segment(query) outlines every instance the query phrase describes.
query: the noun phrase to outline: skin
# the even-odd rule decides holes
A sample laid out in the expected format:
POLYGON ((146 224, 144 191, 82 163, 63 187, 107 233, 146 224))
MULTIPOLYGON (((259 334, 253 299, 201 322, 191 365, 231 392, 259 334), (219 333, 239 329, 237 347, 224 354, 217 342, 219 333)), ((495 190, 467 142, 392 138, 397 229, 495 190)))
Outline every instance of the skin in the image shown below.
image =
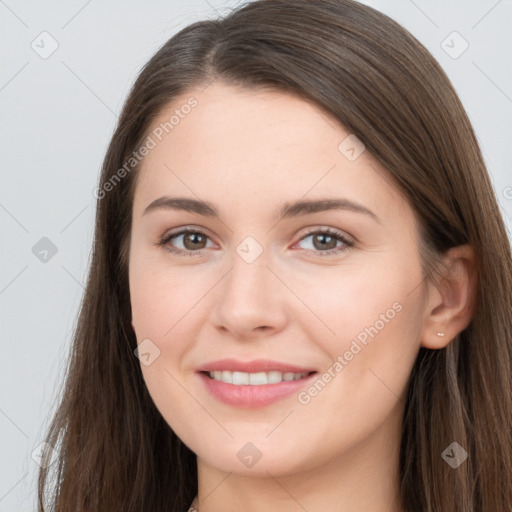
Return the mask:
POLYGON ((148 337, 161 353, 150 365, 140 365, 145 382, 157 408, 176 434, 197 454, 199 486, 198 501, 200 511, 298 511, 368 511, 397 512, 398 453, 406 387, 419 347, 442 348, 470 323, 474 278, 474 254, 467 245, 452 249, 445 257, 452 263, 438 288, 423 280, 414 212, 376 159, 366 150, 351 162, 337 148, 350 132, 330 116, 301 99, 282 92, 239 89, 215 81, 205 89, 189 90, 163 109, 152 128, 169 119, 170 115, 192 96, 199 102, 144 159, 135 190, 129 264, 132 324, 139 343, 148 337), (307 405, 299 402, 296 394, 259 409, 243 409, 222 403, 210 395, 195 372, 199 365, 229 356, 243 361, 264 358, 315 368, 323 375, 350 347, 353 340, 397 303, 402 307, 307 405), (277 212, 283 203, 297 200, 342 197, 360 203, 375 213, 380 223, 368 215, 346 210, 329 210, 277 221, 277 212), (219 218, 204 217, 195 213, 162 208, 143 215, 144 208, 163 195, 186 197, 211 202, 219 209, 219 218), (300 241, 302 235, 330 227, 356 243, 348 248, 341 241, 329 243, 327 249, 338 248, 338 254, 323 255, 314 235, 300 241), (157 244, 165 235, 182 227, 201 228, 209 238, 176 237, 167 245, 200 253, 189 257, 174 254, 157 244), (264 251, 250 264, 236 253, 237 246, 250 234, 264 251), (249 469, 236 455, 248 441, 261 452, 261 459, 249 469))

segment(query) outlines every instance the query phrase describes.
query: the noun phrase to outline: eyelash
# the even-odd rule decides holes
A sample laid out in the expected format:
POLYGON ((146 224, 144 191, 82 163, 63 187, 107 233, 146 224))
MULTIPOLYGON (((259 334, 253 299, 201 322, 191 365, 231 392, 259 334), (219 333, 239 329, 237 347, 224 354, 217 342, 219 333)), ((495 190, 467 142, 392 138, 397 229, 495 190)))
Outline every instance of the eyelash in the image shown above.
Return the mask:
MULTIPOLYGON (((339 254, 353 247, 355 243, 347 239, 338 231, 327 228, 323 229, 318 229, 307 233, 300 238, 299 242, 313 235, 320 234, 324 234, 331 236, 344 243, 345 247, 341 249, 340 248, 325 250, 304 250, 316 253, 321 256, 326 256, 334 254, 339 254)), ((167 244, 173 239, 184 234, 199 234, 209 239, 209 236, 203 231, 194 227, 194 229, 184 229, 174 233, 172 233, 162 238, 158 245, 160 246, 164 246, 167 251, 182 256, 196 256, 201 255, 202 249, 194 251, 188 251, 174 248, 167 244)))

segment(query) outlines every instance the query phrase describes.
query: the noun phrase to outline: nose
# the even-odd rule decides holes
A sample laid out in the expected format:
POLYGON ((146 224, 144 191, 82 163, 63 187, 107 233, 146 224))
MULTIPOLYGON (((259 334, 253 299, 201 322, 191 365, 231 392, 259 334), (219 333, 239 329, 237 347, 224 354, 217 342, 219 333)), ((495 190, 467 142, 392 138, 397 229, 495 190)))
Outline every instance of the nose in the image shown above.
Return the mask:
POLYGON ((286 294, 293 295, 286 287, 278 276, 275 270, 270 268, 268 260, 262 256, 249 264, 237 255, 234 255, 231 269, 217 286, 215 304, 212 310, 211 320, 216 329, 225 333, 229 333, 238 340, 248 340, 263 336, 271 336, 284 329, 287 320, 286 301, 290 299, 286 294))

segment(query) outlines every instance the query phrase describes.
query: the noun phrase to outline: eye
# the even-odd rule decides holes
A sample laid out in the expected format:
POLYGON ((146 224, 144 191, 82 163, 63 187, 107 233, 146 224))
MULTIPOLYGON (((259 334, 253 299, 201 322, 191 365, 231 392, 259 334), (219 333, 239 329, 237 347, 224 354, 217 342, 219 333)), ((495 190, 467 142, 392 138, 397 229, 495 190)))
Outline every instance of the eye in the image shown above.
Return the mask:
MULTIPOLYGON (((207 234, 201 230, 196 228, 192 229, 184 229, 167 235, 157 244, 164 247, 169 252, 184 256, 198 256, 202 254, 202 249, 206 249, 206 244, 209 238, 207 234), (182 241, 184 249, 175 246, 171 241, 183 237, 182 241)), ((299 242, 312 237, 312 249, 304 249, 322 255, 338 254, 354 246, 354 242, 350 241, 340 232, 328 228, 324 228, 308 232, 300 238, 299 242), (341 242, 341 247, 336 245, 341 242)))
POLYGON ((324 255, 338 254, 354 246, 354 242, 349 240, 340 232, 327 228, 314 230, 302 236, 299 242, 311 238, 312 245, 313 249, 305 249, 318 253, 323 256, 324 255), (341 246, 336 247, 338 242, 341 242, 341 246))
POLYGON ((198 229, 184 229, 178 232, 172 233, 164 237, 159 243, 159 245, 163 246, 170 252, 186 256, 199 255, 201 254, 200 250, 206 247, 204 245, 209 237, 206 233, 198 229), (183 237, 182 242, 186 247, 183 249, 177 248, 170 242, 174 239, 178 239, 179 237, 183 237))

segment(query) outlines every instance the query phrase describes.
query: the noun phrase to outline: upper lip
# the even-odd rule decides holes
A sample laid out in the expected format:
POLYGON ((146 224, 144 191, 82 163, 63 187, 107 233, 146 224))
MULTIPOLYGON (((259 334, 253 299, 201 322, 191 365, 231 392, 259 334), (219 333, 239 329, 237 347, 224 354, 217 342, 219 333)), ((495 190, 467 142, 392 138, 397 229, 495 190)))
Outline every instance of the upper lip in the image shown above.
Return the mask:
POLYGON ((232 359, 223 359, 204 364, 196 370, 200 372, 221 371, 234 371, 250 373, 265 372, 274 371, 298 373, 308 373, 316 371, 313 368, 303 367, 291 364, 276 361, 260 359, 245 362, 232 359))

